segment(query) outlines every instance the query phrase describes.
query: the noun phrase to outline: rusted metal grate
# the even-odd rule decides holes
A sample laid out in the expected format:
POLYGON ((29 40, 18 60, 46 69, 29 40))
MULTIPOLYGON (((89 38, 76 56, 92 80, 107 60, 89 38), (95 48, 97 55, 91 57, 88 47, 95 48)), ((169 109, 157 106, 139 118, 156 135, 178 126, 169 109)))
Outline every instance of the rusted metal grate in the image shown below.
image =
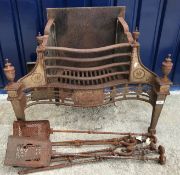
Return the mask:
POLYGON ((111 87, 107 87, 103 89, 98 89, 90 90, 86 89, 86 86, 82 86, 81 85, 82 89, 74 89, 73 90, 74 86, 68 87, 73 89, 62 89, 57 87, 52 84, 52 86, 49 86, 45 88, 44 87, 40 88, 33 88, 25 91, 27 98, 27 107, 31 106, 31 105, 44 103, 51 104, 59 104, 73 106, 86 106, 84 107, 93 106, 104 105, 110 103, 123 100, 132 99, 138 99, 149 103, 153 105, 155 93, 152 85, 146 84, 130 84, 125 84, 118 85, 111 87))
POLYGON ((103 84, 119 80, 124 80, 124 79, 128 80, 129 76, 130 64, 130 59, 131 53, 117 53, 113 54, 104 56, 88 58, 64 57, 53 57, 51 56, 45 57, 45 64, 48 82, 53 83, 57 82, 59 83, 71 85, 89 86, 103 84))

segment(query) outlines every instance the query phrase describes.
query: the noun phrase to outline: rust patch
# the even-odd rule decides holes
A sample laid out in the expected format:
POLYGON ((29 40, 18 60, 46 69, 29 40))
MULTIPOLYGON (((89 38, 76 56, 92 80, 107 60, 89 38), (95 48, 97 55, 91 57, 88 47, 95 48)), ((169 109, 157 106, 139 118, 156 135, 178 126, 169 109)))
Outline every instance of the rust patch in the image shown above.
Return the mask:
POLYGON ((6 153, 5 160, 4 164, 9 166, 13 166, 32 167, 42 167, 47 166, 50 164, 51 154, 51 150, 52 150, 51 146, 51 142, 48 140, 43 140, 39 138, 22 137, 16 136, 9 136, 8 141, 6 153))
POLYGON ((102 89, 97 89, 99 90, 75 90, 73 94, 73 98, 75 105, 79 106, 90 107, 88 106, 93 106, 102 105, 103 103, 104 98, 104 94, 102 89))

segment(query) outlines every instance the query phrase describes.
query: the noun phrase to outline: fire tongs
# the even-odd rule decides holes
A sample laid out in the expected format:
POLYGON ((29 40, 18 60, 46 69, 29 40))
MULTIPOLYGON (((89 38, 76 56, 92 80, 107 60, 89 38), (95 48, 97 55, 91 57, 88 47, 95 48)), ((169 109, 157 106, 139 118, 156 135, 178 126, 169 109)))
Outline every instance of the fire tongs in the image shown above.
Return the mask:
POLYGON ((6 154, 5 161, 5 165, 15 166, 28 167, 32 168, 19 171, 19 174, 25 174, 35 172, 48 170, 52 169, 68 167, 73 165, 100 161, 110 159, 126 159, 149 160, 157 160, 161 165, 165 163, 166 159, 164 155, 165 151, 163 147, 159 146, 157 150, 156 145, 156 138, 154 135, 133 133, 102 132, 92 131, 57 130, 50 129, 49 121, 18 121, 14 122, 13 127, 13 136, 9 136, 6 154), (96 134, 108 134, 125 135, 118 138, 114 138, 101 140, 78 140, 55 142, 50 142, 49 136, 52 131, 63 132, 81 133, 96 134), (93 145, 112 145, 108 148, 91 151, 75 153, 63 153, 57 152, 52 150, 52 146, 70 146, 93 145), (153 157, 151 156, 158 154, 160 157, 153 157), (55 162, 62 162, 57 164, 54 165, 55 162))

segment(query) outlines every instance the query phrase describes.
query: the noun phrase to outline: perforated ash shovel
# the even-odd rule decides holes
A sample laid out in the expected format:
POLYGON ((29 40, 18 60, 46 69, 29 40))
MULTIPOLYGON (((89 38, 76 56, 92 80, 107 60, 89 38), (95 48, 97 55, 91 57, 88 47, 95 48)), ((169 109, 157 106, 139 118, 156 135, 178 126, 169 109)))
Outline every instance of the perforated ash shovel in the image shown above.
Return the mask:
POLYGON ((47 120, 38 120, 40 121, 36 120, 38 121, 14 121, 13 124, 13 136, 19 136, 35 138, 45 139, 49 139, 50 135, 53 131, 51 130, 49 121, 47 120))
POLYGON ((30 167, 42 167, 49 166, 51 160, 52 148, 51 143, 50 141, 46 139, 26 137, 13 136, 9 136, 7 146, 5 159, 4 164, 10 166, 30 167))
MULTIPOLYGON (((35 168, 42 167, 46 167, 50 165, 51 161, 51 159, 55 158, 55 159, 59 158, 63 161, 67 161, 69 157, 74 158, 72 159, 81 158, 90 158, 98 156, 105 156, 112 155, 113 151, 117 148, 111 149, 105 149, 88 152, 72 153, 74 154, 68 153, 60 153, 52 150, 52 145, 49 139, 34 138, 30 137, 14 136, 9 136, 8 141, 5 159, 4 164, 10 166, 30 167, 35 168)), ((123 152, 122 151, 121 156, 132 155, 133 151, 129 152, 129 150, 127 153, 123 152)), ((130 145, 133 146, 133 143, 130 145)), ((55 162, 54 159, 53 162, 55 162)))
POLYGON ((121 135, 125 136, 121 138, 117 138, 102 140, 78 140, 52 143, 52 145, 57 146, 68 146, 70 145, 79 146, 87 144, 88 145, 109 144, 113 144, 117 143, 117 144, 124 139, 132 138, 130 137, 133 136, 137 136, 150 137, 153 142, 156 143, 156 137, 153 135, 148 134, 150 133, 128 133, 112 132, 92 131, 71 130, 54 130, 50 128, 50 124, 48 120, 38 120, 36 121, 14 121, 13 126, 13 135, 15 136, 19 136, 36 138, 49 139, 51 134, 55 132, 73 133, 77 133, 96 134, 106 134, 117 135, 121 135))
MULTIPOLYGON (((13 124, 13 135, 16 136, 25 137, 38 138, 45 139, 49 139, 50 133, 61 131, 64 131, 62 130, 52 130, 50 127, 49 121, 45 120, 40 120, 42 121, 15 121, 13 124)), ((131 137, 128 135, 118 138, 116 138, 96 140, 75 140, 56 142, 51 142, 52 146, 73 146, 92 145, 121 145, 128 146, 128 144, 132 145, 132 143, 136 144, 136 140, 131 137)), ((81 133, 86 131, 79 131, 81 133)), ((71 130, 65 130, 68 132, 71 130)))
POLYGON ((68 157, 74 158, 78 157, 79 158, 86 158, 93 157, 98 155, 94 153, 100 153, 100 155, 111 155, 112 150, 114 149, 105 149, 88 152, 83 152, 71 154, 69 153, 60 153, 52 150, 52 146, 50 141, 47 139, 33 138, 29 137, 15 136, 9 136, 4 164, 9 166, 30 167, 34 168, 43 167, 48 167, 50 164, 52 158, 52 162, 56 162, 55 159, 61 158, 62 161, 66 161, 68 157))

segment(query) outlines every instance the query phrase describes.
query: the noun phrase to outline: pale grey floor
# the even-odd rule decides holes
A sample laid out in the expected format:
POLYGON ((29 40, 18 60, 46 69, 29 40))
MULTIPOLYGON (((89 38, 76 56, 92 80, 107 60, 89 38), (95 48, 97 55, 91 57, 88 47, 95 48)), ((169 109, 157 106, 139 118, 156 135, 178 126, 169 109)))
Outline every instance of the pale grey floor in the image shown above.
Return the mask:
MULTIPOLYGON (((37 105, 26 110, 26 115, 28 120, 41 119, 50 119, 51 127, 63 129, 78 129, 85 130, 90 129, 107 131, 138 132, 146 132, 150 120, 151 110, 151 106, 147 103, 136 101, 123 101, 117 103, 118 107, 112 105, 90 109, 81 109, 61 106, 57 107, 53 105, 37 105)), ((72 168, 68 168, 39 173, 34 174, 55 175, 63 175, 128 175, 180 175, 180 95, 170 95, 167 99, 161 115, 157 129, 157 134, 159 141, 158 143, 164 145, 166 149, 167 161, 166 165, 162 166, 153 162, 147 162, 124 160, 111 160, 98 163, 75 166, 72 168)), ((12 167, 5 167, 3 164, 6 148, 7 138, 12 132, 12 123, 15 118, 10 103, 4 99, 0 99, 0 175, 11 175, 17 173, 17 169, 12 167)), ((69 135, 65 134, 55 134, 51 136, 52 140, 63 140, 66 138, 75 138, 92 137, 89 135, 80 136, 77 134, 73 134, 69 135)), ((70 149, 66 150, 64 149, 60 151, 70 151, 70 149)))

